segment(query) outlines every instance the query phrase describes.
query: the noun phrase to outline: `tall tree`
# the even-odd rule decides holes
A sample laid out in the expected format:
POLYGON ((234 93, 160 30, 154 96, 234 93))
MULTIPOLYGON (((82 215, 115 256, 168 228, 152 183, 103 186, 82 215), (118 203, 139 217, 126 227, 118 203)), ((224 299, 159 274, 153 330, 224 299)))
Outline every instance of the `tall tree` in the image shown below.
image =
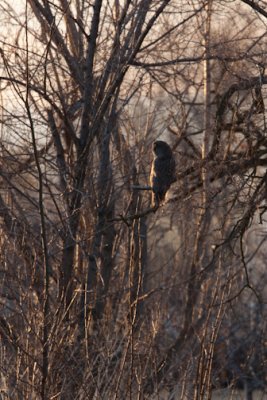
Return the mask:
POLYGON ((29 0, 20 6, 3 0, 0 5, 2 26, 0 79, 1 101, 1 179, 0 202, 1 232, 1 301, 0 332, 4 343, 0 367, 3 394, 10 398, 72 398, 146 398, 168 389, 168 396, 199 399, 210 398, 214 385, 236 384, 247 388, 247 396, 267 382, 262 369, 264 357, 264 260, 266 192, 265 84, 265 13, 262 7, 249 1, 238 1, 238 7, 225 1, 181 1, 169 0, 105 1, 29 0), (157 139, 168 141, 176 155, 177 177, 166 200, 156 211, 152 206, 148 181, 152 156, 152 142, 157 139))

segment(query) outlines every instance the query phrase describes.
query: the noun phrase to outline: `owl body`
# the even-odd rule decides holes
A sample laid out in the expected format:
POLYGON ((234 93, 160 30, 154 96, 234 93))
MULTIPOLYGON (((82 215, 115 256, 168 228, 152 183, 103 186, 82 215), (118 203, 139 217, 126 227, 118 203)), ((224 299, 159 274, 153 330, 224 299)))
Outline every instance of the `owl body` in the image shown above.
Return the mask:
POLYGON ((158 207, 160 203, 164 202, 165 196, 171 185, 176 180, 175 173, 175 162, 172 151, 170 147, 166 142, 162 141, 155 141, 153 147, 154 157, 150 178, 150 183, 152 188, 153 194, 153 206, 158 207))

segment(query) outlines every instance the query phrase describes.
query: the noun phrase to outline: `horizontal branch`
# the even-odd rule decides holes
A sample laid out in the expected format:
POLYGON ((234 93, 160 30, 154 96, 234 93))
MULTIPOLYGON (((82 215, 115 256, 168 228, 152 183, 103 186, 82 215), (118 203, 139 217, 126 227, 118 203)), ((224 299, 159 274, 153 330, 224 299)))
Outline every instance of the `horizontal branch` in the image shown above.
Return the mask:
POLYGON ((132 189, 135 190, 150 190, 148 191, 152 190, 152 187, 150 186, 134 185, 132 185, 132 189))
MULTIPOLYGON (((203 54, 197 57, 178 57, 172 60, 165 61, 159 62, 153 62, 149 63, 136 60, 131 61, 130 65, 145 68, 168 66, 185 63, 193 63, 202 62, 206 60, 214 60, 226 62, 237 62, 248 58, 248 53, 246 52, 242 54, 239 56, 228 56, 212 55, 208 57, 205 57, 205 53, 203 51, 203 54)), ((254 54, 249 55, 252 57, 262 56, 262 53, 258 53, 254 54)))

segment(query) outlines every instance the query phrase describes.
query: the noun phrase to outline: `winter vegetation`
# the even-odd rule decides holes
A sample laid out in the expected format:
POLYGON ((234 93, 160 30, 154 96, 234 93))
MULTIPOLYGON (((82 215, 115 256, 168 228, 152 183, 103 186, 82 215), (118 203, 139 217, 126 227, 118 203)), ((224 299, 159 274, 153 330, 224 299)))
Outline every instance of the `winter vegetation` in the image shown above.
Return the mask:
POLYGON ((25 400, 108 400, 179 399, 184 400, 267 399, 266 301, 267 213, 267 132, 265 108, 267 104, 266 44, 267 6, 265 1, 239 0, 37 0, 15 1, 1 0, 0 5, 0 303, 0 399, 25 400), (170 146, 176 161, 176 181, 172 184, 164 202, 156 209, 151 206, 150 174, 154 140, 165 140, 170 146))

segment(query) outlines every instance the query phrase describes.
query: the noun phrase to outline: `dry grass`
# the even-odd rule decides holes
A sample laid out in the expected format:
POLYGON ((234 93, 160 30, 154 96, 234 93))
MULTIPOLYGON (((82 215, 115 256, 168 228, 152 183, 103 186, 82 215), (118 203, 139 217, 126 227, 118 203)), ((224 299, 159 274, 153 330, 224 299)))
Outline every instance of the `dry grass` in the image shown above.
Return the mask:
MULTIPOLYGON (((212 396, 212 400, 245 400, 245 396, 243 391, 238 390, 226 389, 223 389, 214 391, 212 396)), ((263 392, 259 391, 255 391, 253 394, 253 400, 267 400, 267 394, 263 392)))
MULTIPOLYGON (((218 389, 220 390, 215 390, 212 395, 212 400, 246 400, 244 391, 231 389, 218 389)), ((172 399, 179 400, 181 399, 181 395, 178 391, 174 393, 171 394, 164 390, 154 399, 161 400, 168 400, 172 399)), ((253 394, 253 400, 267 400, 267 394, 263 392, 259 391, 255 391, 253 394)), ((183 398, 183 400, 190 400, 193 398, 188 394, 186 398, 183 398)))

